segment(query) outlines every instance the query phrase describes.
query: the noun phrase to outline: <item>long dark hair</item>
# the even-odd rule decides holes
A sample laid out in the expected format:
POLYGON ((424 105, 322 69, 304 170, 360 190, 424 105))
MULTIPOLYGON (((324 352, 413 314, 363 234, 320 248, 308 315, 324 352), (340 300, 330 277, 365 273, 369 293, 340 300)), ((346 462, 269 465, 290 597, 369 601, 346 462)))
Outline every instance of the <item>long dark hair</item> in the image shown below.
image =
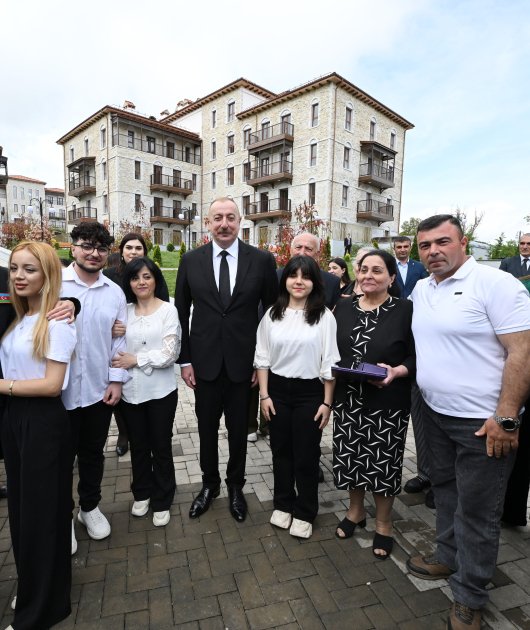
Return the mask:
POLYGON ((328 264, 334 263, 342 269, 344 270, 344 273, 340 279, 342 283, 346 285, 351 283, 351 279, 349 273, 347 265, 344 259, 340 257, 337 257, 330 260, 328 264))
POLYGON ((272 307, 270 312, 270 316, 273 321, 283 319, 285 311, 289 304, 290 296, 286 288, 286 284, 287 278, 296 276, 298 270, 301 270, 303 276, 313 282, 313 288, 307 299, 305 307, 305 321, 310 325, 318 323, 325 310, 325 292, 320 270, 314 259, 308 256, 296 255, 289 260, 283 271, 279 285, 279 292, 278 299, 272 307))
POLYGON ((367 252, 360 260, 358 266, 360 269, 363 262, 367 257, 374 256, 380 257, 384 263, 390 276, 395 276, 394 280, 388 290, 389 295, 397 298, 401 297, 401 289, 398 284, 397 279, 398 270, 396 260, 390 253, 385 250, 377 249, 367 252))
POLYGON ((128 303, 137 303, 137 298, 130 286, 131 280, 138 275, 142 268, 145 266, 153 276, 155 280, 155 297, 163 300, 164 299, 161 295, 161 291, 163 287, 163 276, 161 271, 157 265, 150 259, 146 257, 139 257, 132 260, 125 266, 123 276, 123 289, 128 303))
POLYGON ((130 232, 123 236, 119 244, 119 252, 120 258, 119 265, 117 265, 120 274, 122 274, 125 268, 126 264, 123 257, 123 251, 125 246, 127 242, 134 240, 138 240, 142 244, 143 250, 143 256, 147 258, 148 250, 147 245, 145 239, 140 233, 130 232))

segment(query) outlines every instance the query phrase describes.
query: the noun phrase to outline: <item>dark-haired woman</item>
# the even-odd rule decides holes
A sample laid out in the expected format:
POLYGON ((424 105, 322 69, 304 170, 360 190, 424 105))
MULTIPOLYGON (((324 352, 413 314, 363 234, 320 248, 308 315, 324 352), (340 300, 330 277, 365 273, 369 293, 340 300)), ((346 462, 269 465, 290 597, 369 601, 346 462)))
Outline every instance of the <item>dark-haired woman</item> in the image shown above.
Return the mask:
POLYGON ((387 376, 384 380, 369 382, 339 382, 335 391, 336 408, 333 442, 333 470, 336 488, 349 490, 350 505, 345 517, 336 530, 337 538, 350 538, 357 526, 364 527, 366 523, 364 497, 366 492, 373 492, 376 514, 373 554, 380 559, 387 559, 391 553, 393 545, 391 512, 394 498, 400 492, 404 449, 410 406, 411 378, 415 370, 415 353, 411 329, 412 303, 398 298, 399 290, 395 282, 397 271, 395 258, 385 251, 370 251, 360 259, 357 277, 362 295, 340 301, 335 310, 338 345, 341 357, 339 366, 353 368, 361 361, 387 367, 387 376))
POLYGON ((130 370, 131 380, 123 386, 121 405, 130 440, 133 477, 131 488, 135 500, 131 511, 134 516, 144 516, 151 506, 153 512, 153 525, 164 526, 170 521, 170 509, 176 488, 172 449, 173 424, 178 398, 174 368, 174 364, 180 352, 181 330, 176 308, 156 296, 163 279, 160 269, 149 258, 136 258, 126 266, 123 277, 125 292, 128 304, 128 314, 126 335, 127 351, 114 360, 112 366, 130 370))
POLYGON ((344 297, 352 295, 355 283, 350 279, 348 268, 346 262, 340 256, 335 258, 331 259, 328 265, 328 272, 338 277, 340 282, 340 292, 342 297, 344 297))
MULTIPOLYGON (((148 251, 147 245, 142 235, 137 233, 132 232, 125 235, 121 240, 119 246, 119 253, 111 254, 108 261, 107 266, 103 271, 104 274, 124 290, 123 279, 124 271, 127 264, 136 258, 143 257, 147 257, 148 251), (111 257, 118 256, 117 260, 111 261, 111 257)), ((119 433, 116 446, 116 452, 120 457, 126 454, 128 450, 128 439, 127 432, 122 417, 121 404, 119 403, 114 409, 114 415, 119 433)), ((169 303, 169 294, 167 285, 163 276, 156 296, 169 303)), ((113 336, 124 336, 125 330, 121 322, 116 324, 113 330, 113 336)))
POLYGON ((308 539, 312 533, 312 524, 318 512, 318 484, 321 432, 328 423, 332 407, 334 383, 330 368, 339 358, 336 341, 336 323, 331 313, 325 306, 325 295, 319 267, 311 257, 295 256, 285 265, 280 282, 278 300, 265 314, 258 328, 254 366, 258 372, 260 406, 266 420, 270 422, 270 441, 273 459, 274 489, 274 511, 270 520, 273 525, 290 530, 290 535, 308 539))

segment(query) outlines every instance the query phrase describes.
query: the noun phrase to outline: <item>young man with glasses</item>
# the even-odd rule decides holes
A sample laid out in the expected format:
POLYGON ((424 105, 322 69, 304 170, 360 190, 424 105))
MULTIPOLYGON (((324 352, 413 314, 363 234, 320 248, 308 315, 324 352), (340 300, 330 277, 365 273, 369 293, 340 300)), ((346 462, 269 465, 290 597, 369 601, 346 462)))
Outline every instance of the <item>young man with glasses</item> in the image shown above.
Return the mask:
MULTIPOLYGON (((113 238, 101 223, 80 223, 71 233, 73 264, 63 270, 63 293, 74 296, 81 302, 81 313, 76 322, 78 342, 71 362, 69 384, 63 395, 63 401, 72 421, 73 455, 78 457, 79 481, 78 485, 79 505, 78 521, 85 526, 90 537, 97 540, 110 536, 111 528, 109 522, 99 509, 98 505, 101 499, 101 484, 104 468, 104 447, 108 434, 113 408, 120 401, 122 384, 130 379, 126 370, 110 367, 112 359, 121 351, 125 351, 125 337, 112 338, 112 326, 116 320, 126 323, 126 302, 124 294, 120 287, 106 277, 101 271, 106 264, 113 238)), ((77 548, 74 531, 72 526, 72 554, 77 548)))

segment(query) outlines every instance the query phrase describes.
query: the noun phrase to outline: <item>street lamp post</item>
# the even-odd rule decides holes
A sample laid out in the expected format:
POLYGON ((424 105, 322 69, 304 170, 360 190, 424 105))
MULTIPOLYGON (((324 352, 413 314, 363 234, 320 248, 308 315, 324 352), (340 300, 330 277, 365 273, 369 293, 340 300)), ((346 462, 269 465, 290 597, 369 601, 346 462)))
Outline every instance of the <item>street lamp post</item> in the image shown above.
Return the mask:
POLYGON ((190 208, 181 208, 179 215, 179 219, 187 219, 188 243, 188 248, 187 246, 188 252, 191 248, 191 226, 195 220, 199 218, 197 212, 190 208))
POLYGON ((30 204, 28 207, 28 211, 32 212, 33 210, 32 202, 35 201, 37 202, 39 206, 40 220, 40 229, 41 239, 39 240, 43 241, 44 239, 43 216, 43 207, 44 201, 43 199, 39 197, 40 198, 34 198, 30 199, 30 204))

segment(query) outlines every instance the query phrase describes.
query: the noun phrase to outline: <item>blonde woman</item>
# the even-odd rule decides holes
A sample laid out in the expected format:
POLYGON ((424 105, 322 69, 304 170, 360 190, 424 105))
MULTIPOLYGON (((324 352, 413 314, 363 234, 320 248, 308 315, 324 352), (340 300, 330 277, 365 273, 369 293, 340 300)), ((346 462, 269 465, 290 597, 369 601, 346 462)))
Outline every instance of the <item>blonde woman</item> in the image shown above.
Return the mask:
POLYGON ((22 242, 12 251, 9 264, 10 292, 16 316, 0 343, 0 357, 4 378, 0 380, 0 393, 8 398, 2 422, 2 442, 9 488, 8 497, 9 519, 13 549, 18 576, 16 607, 13 627, 20 630, 50 627, 70 615, 71 560, 71 505, 72 475, 69 419, 60 397, 68 379, 69 362, 76 343, 75 326, 64 321, 48 320, 47 313, 57 304, 62 280, 60 262, 53 248, 46 243, 22 242))

